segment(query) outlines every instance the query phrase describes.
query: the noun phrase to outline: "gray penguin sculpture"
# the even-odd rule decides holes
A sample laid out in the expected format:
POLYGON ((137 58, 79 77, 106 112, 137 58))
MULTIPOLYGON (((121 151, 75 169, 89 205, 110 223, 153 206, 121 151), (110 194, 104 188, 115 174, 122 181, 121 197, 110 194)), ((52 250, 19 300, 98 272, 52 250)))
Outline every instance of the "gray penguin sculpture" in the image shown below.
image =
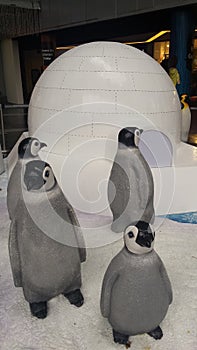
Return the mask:
POLYGON ((170 281, 162 261, 153 248, 155 235, 150 224, 140 221, 134 226, 129 226, 125 229, 124 236, 125 246, 112 260, 105 274, 102 287, 101 296, 101 312, 104 317, 107 318, 112 327, 114 340, 117 343, 124 344, 128 344, 129 336, 147 333, 155 339, 160 339, 163 335, 160 325, 166 314, 169 306, 172 301, 172 290, 170 281))
POLYGON ((28 161, 38 158, 39 159, 38 153, 40 149, 48 145, 44 144, 46 143, 40 142, 37 138, 29 137, 21 141, 18 147, 18 160, 15 165, 11 174, 8 182, 7 193, 7 206, 10 219, 11 220, 12 220, 17 203, 18 200, 21 194, 21 181, 23 181, 23 168, 28 161))
POLYGON ((36 160, 30 162, 25 165, 23 196, 19 198, 16 210, 10 226, 9 243, 9 249, 10 259, 15 287, 22 287, 25 299, 29 302, 32 315, 38 318, 45 318, 47 315, 47 301, 56 296, 62 294, 73 304, 79 308, 84 302, 83 296, 80 290, 81 286, 81 262, 86 261, 86 251, 83 237, 78 220, 72 207, 63 194, 49 165, 41 160, 36 160), (64 238, 63 244, 59 236, 64 238))
POLYGON ((139 221, 144 221, 153 224, 155 215, 154 210, 154 187, 152 174, 148 164, 138 148, 140 137, 142 130, 135 127, 128 127, 120 130, 118 137, 118 148, 110 174, 108 186, 108 197, 109 205, 113 215, 113 221, 111 227, 114 232, 123 232, 125 227, 131 224, 135 225, 139 221))

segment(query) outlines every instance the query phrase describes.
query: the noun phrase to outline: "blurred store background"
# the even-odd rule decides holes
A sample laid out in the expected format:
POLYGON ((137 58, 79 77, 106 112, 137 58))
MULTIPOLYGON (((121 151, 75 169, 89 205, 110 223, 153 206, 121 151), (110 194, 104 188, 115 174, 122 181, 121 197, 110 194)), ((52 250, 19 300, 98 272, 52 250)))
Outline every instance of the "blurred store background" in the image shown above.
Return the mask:
POLYGON ((34 86, 45 68, 58 56, 73 47, 91 41, 116 41, 137 47, 153 57, 159 63, 163 65, 170 55, 176 54, 178 58, 178 66, 181 76, 181 84, 178 92, 189 94, 192 119, 189 142, 197 145, 197 2, 189 0, 74 0, 0 0, 0 88, 1 120, 0 143, 5 155, 10 151, 21 133, 27 129, 27 116, 28 106, 34 86))

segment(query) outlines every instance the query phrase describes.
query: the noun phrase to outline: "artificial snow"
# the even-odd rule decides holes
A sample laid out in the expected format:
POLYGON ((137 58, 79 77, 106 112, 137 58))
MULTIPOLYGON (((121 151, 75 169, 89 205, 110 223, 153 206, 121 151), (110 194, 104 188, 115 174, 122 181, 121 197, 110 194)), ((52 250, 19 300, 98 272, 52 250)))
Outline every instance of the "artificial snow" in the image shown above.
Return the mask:
MULTIPOLYGON (((0 178, 0 213, 1 231, 0 286, 0 350, 99 350, 126 349, 123 345, 113 343, 111 328, 107 320, 102 317, 99 305, 102 280, 107 267, 112 258, 123 246, 123 241, 121 237, 106 239, 107 245, 95 244, 98 248, 88 248, 87 260, 82 266, 82 273, 83 283, 82 290, 85 300, 84 304, 80 309, 73 306, 61 295, 53 299, 48 303, 49 307, 48 317, 42 321, 31 316, 28 304, 25 300, 21 288, 14 288, 8 254, 8 245, 9 221, 6 204, 6 195, 7 177, 5 172, 0 178)), ((172 284, 174 298, 166 316, 161 325, 164 335, 162 339, 156 341, 146 334, 129 338, 131 342, 131 350, 197 350, 197 225, 179 223, 165 219, 157 219, 157 225, 155 249, 162 259, 167 270, 172 284)), ((90 226, 92 218, 81 214, 78 218, 83 225, 90 226)), ((90 239, 91 229, 84 233, 85 239, 90 239)), ((109 229, 103 228, 103 237, 108 235, 109 229)), ((113 233, 109 234, 114 237, 113 233)))

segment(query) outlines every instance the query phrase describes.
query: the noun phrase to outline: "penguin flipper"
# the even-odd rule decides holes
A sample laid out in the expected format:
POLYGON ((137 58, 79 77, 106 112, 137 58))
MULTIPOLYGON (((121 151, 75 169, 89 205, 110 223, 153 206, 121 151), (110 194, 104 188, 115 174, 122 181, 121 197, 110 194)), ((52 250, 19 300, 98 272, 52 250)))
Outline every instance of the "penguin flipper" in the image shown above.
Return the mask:
POLYGON ((162 260, 161 262, 160 271, 162 279, 163 279, 165 287, 166 287, 169 297, 169 304, 171 304, 173 299, 173 294, 172 290, 171 283, 166 270, 164 266, 162 260))
POLYGON ((118 219, 121 214, 123 213, 127 206, 129 200, 130 194, 130 182, 128 176, 123 168, 118 163, 114 162, 109 180, 108 187, 108 199, 109 203, 113 216, 114 220, 118 219))
POLYGON ((17 162, 10 175, 7 188, 7 207, 10 220, 14 217, 14 213, 16 208, 16 205, 18 200, 20 188, 20 177, 21 167, 19 162, 17 162))
POLYGON ((119 276, 118 270, 117 270, 113 268, 115 267, 110 264, 105 274, 103 281, 101 294, 100 307, 103 317, 108 318, 110 313, 111 297, 111 292, 114 284, 118 278, 119 276))
POLYGON ((167 272, 162 260, 161 259, 157 254, 156 257, 157 255, 157 260, 159 264, 159 271, 161 276, 161 280, 162 279, 167 292, 169 296, 169 304, 171 304, 173 299, 173 294, 170 280, 168 276, 167 272))
POLYGON ((13 220, 10 225, 9 240, 9 252, 11 267, 13 276, 14 284, 17 287, 22 287, 21 265, 20 256, 18 247, 17 234, 16 224, 15 220, 13 220))
POLYGON ((86 260, 86 252, 85 243, 81 229, 80 225, 74 210, 72 206, 67 199, 63 193, 59 186, 57 186, 57 189, 55 195, 51 198, 50 199, 50 203, 52 206, 55 212, 66 222, 71 224, 72 228, 68 226, 68 230, 71 229, 74 234, 75 242, 77 242, 77 246, 79 250, 80 261, 83 262, 86 260))
POLYGON ((68 211, 68 215, 71 221, 71 223, 73 226, 73 230, 74 230, 77 242, 79 251, 80 259, 81 262, 85 262, 86 260, 86 251, 84 238, 78 220, 74 211, 72 207, 69 207, 68 211))

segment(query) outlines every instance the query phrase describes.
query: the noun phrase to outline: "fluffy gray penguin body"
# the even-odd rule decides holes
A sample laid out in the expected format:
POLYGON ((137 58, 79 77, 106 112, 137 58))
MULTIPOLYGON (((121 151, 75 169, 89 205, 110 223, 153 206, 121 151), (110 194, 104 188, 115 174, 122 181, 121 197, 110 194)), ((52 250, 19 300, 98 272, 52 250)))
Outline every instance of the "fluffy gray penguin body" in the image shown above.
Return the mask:
POLYGON ((30 308, 33 315, 43 319, 47 314, 47 301, 61 293, 65 295, 71 303, 80 306, 83 304, 83 297, 80 291, 81 283, 81 262, 86 261, 86 251, 83 236, 76 216, 72 207, 63 194, 53 174, 51 167, 46 163, 40 160, 36 160, 26 164, 26 168, 24 176, 24 194, 22 198, 19 198, 14 217, 11 223, 9 241, 9 250, 14 282, 16 287, 22 287, 25 298, 30 304, 30 308))
POLYGON ((112 260, 105 274, 102 287, 101 298, 101 312, 103 316, 107 318, 113 329, 114 342, 124 344, 128 343, 129 336, 138 334, 147 333, 156 339, 160 339, 163 334, 159 326, 166 314, 169 306, 172 301, 172 291, 170 282, 165 268, 161 259, 153 249, 154 235, 150 225, 140 221, 136 226, 128 226, 125 231, 125 246, 112 260))
POLYGON ((139 141, 141 130, 134 127, 132 128, 129 127, 121 130, 118 136, 118 148, 111 171, 108 187, 108 200, 113 216, 113 222, 111 227, 114 232, 123 232, 125 227, 131 224, 135 225, 139 220, 151 223, 154 223, 154 206, 153 202, 154 198, 154 187, 152 174, 149 166, 138 148, 139 141))
POLYGON ((18 147, 18 160, 10 176, 7 189, 7 206, 10 219, 12 220, 18 200, 21 195, 21 181, 23 181, 23 168, 28 161, 35 159, 39 159, 38 152, 39 152, 41 148, 46 146, 46 144, 41 142, 36 138, 28 137, 21 141, 18 147))

